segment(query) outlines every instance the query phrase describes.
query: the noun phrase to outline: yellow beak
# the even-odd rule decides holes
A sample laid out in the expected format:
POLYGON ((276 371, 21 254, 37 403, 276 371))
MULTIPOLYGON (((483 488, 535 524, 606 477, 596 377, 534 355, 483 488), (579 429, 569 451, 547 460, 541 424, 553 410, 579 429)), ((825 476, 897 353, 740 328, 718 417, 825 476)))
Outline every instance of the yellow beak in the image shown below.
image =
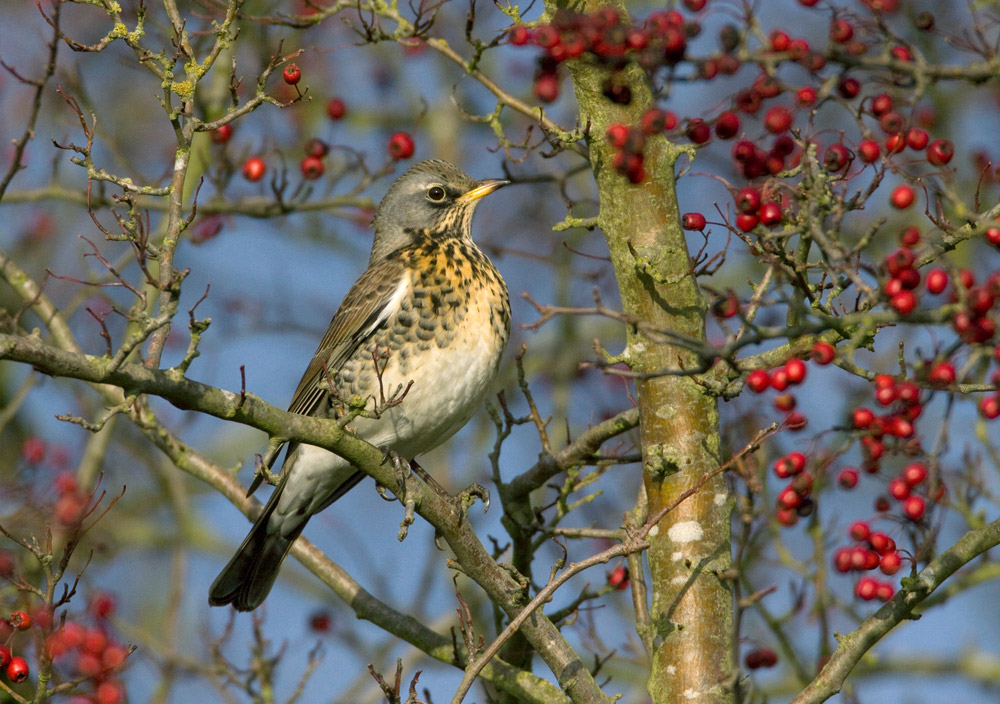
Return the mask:
POLYGON ((510 181, 502 179, 486 179, 479 182, 479 184, 456 199, 457 203, 467 203, 472 202, 492 193, 502 187, 509 184, 510 181))

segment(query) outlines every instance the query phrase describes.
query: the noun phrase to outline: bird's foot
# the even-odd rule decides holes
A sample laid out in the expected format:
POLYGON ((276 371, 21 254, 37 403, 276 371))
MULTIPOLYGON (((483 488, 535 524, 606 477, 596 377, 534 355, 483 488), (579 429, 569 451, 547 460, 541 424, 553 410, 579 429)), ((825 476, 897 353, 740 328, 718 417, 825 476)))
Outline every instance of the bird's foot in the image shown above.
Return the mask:
MULTIPOLYGON (((399 488, 398 497, 401 502, 405 504, 406 490, 406 481, 411 475, 410 463, 405 458, 390 449, 385 449, 382 464, 391 461, 396 472, 397 485, 399 488)), ((396 497, 390 495, 385 487, 376 484, 377 491, 384 500, 393 501, 396 497)))
POLYGON ((468 511, 475 503, 477 499, 483 502, 484 506, 483 512, 484 514, 488 511, 490 504, 490 491, 478 483, 474 483, 457 494, 457 499, 459 504, 460 520, 464 519, 468 511))
POLYGON ((400 524, 400 528, 397 537, 398 541, 401 542, 407 537, 409 526, 414 523, 415 503, 413 499, 409 499, 404 502, 405 510, 404 517, 400 524))

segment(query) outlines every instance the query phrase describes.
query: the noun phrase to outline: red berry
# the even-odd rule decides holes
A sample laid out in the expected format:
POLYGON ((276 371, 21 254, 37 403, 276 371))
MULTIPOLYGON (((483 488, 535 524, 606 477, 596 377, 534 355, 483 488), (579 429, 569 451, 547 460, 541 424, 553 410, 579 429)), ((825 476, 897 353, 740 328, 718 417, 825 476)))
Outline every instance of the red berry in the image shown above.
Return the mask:
POLYGON ((769 201, 762 204, 758 214, 760 223, 768 227, 772 227, 780 223, 783 218, 781 207, 777 202, 769 201))
POLYGON ((666 123, 666 112, 658 108, 650 108, 640 117, 640 124, 645 134, 654 135, 664 131, 666 123))
POLYGON ((926 282, 926 286, 929 292, 933 294, 939 294, 944 291, 948 283, 948 273, 942 269, 934 269, 927 273, 926 282))
POLYGON ((334 97, 329 100, 326 106, 326 111, 329 118, 333 120, 340 120, 346 115, 346 105, 342 99, 334 97))
POLYGON ((948 385, 954 383, 956 379, 956 371, 953 365, 949 362, 938 362, 931 367, 927 377, 930 382, 937 385, 948 385))
POLYGON ((800 384, 805 378, 807 369, 805 363, 800 359, 794 358, 789 360, 786 363, 784 367, 790 384, 800 384))
POLYGON ((6 674, 9 680, 14 683, 20 683, 26 680, 29 675, 29 668, 25 659, 18 656, 12 657, 6 669, 6 674))
POLYGON ((627 567, 623 565, 619 565, 612 570, 608 575, 607 580, 609 585, 619 590, 623 590, 627 588, 629 583, 629 571, 627 567))
POLYGON ((714 126, 716 134, 720 139, 730 139, 740 132, 740 121, 738 116, 733 111, 728 111, 721 114, 717 119, 714 126))
POLYGON ((817 97, 816 90, 810 86, 806 86, 799 89, 796 94, 796 100, 799 106, 804 107, 810 107, 815 104, 817 97))
POLYGON ((835 359, 836 353, 834 346, 825 342, 821 341, 814 344, 810 352, 810 356, 813 361, 820 365, 826 365, 830 363, 835 359))
POLYGON ((829 32, 831 40, 837 43, 842 44, 846 43, 852 39, 854 32, 853 24, 843 19, 835 19, 831 24, 829 32))
POLYGON ((794 509, 801 505, 804 498, 790 486, 782 490, 777 497, 779 507, 783 507, 789 509, 794 509))
POLYGON ((284 68, 283 73, 283 78, 286 83, 290 85, 295 85, 301 80, 301 72, 297 64, 291 63, 284 68))
POLYGON ((871 410, 864 408, 857 408, 852 413, 852 417, 853 427, 857 429, 862 429, 870 427, 874 421, 874 415, 871 410))
POLYGON ((913 150, 920 151, 926 148, 929 141, 929 134, 924 130, 917 127, 912 127, 907 131, 906 138, 907 146, 913 150))
POLYGON ((761 202, 761 196, 759 190, 749 187, 740 190, 737 194, 735 200, 737 208, 741 213, 756 214, 760 208, 761 202))
POLYGON ((910 495, 903 503, 902 507, 904 516, 912 521, 918 521, 923 517, 926 510, 926 502, 924 498, 918 495, 910 495))
POLYGON ((42 439, 33 436, 26 439, 21 447, 21 456, 22 460, 29 464, 38 464, 43 460, 46 452, 46 444, 42 439))
POLYGON ((309 624, 310 629, 318 633, 325 633, 329 632, 332 622, 331 613, 325 610, 314 612, 310 617, 309 624))
POLYGON ((521 46, 528 44, 532 37, 530 29, 524 25, 520 24, 513 27, 509 33, 509 40, 512 45, 521 46))
POLYGON ((907 290, 903 290, 891 297, 889 303, 896 311, 902 315, 907 315, 915 309, 917 301, 913 291, 907 290))
POLYGON ((949 163, 954 155, 954 146, 949 140, 943 139, 939 139, 932 142, 927 148, 926 155, 927 159, 931 164, 939 166, 949 163))
POLYGON ((838 92, 844 99, 851 99, 855 97, 860 93, 861 85, 859 81, 852 77, 844 77, 838 84, 838 92))
POLYGON ((127 649, 118 645, 113 644, 106 647, 101 656, 101 663, 104 669, 117 669, 123 665, 129 654, 127 649))
POLYGON ((846 147, 841 144, 834 144, 827 148, 823 159, 823 163, 826 170, 832 173, 837 173, 847 168, 851 162, 852 156, 846 147))
POLYGON ((895 154, 903 151, 906 147, 906 138, 901 134, 890 134, 885 141, 885 149, 888 154, 895 154))
POLYGON ((871 535, 871 531, 869 525, 863 521, 856 521, 850 526, 849 535, 855 540, 861 542, 867 541, 871 535))
POLYGON ((799 411, 793 411, 786 416, 784 423, 785 427, 792 431, 799 431, 804 429, 808 423, 807 417, 799 411))
POLYGON ((891 53, 894 58, 900 61, 907 62, 911 62, 913 59, 912 54, 908 48, 900 46, 892 48, 891 53))
POLYGON ((904 481, 912 487, 921 484, 926 478, 928 473, 925 465, 918 462, 909 464, 905 467, 901 475, 904 481))
POLYGON ((783 508, 779 508, 775 513, 776 520, 782 525, 786 527, 793 527, 798 521, 799 517, 797 511, 793 509, 783 508))
POLYGON ((744 232, 748 232, 753 230, 759 222, 759 219, 757 215, 746 213, 740 213, 736 219, 736 225, 738 229, 744 232))
POLYGON ((775 134, 779 134, 785 132, 791 127, 793 120, 793 116, 790 110, 782 106, 774 106, 767 111, 764 120, 764 125, 767 130, 775 134))
POLYGON ((894 589, 892 585, 886 582, 878 582, 876 588, 876 598, 881 601, 886 602, 890 600, 894 593, 894 589))
POLYGON ((750 389, 757 393, 761 393, 765 391, 769 388, 771 382, 769 373, 765 370, 761 369, 757 369, 750 372, 747 377, 746 384, 750 389))
POLYGON ((780 30, 773 30, 769 36, 770 45, 772 50, 778 52, 784 52, 789 50, 791 40, 789 35, 785 32, 780 30))
POLYGON ((703 120, 699 118, 695 118, 690 120, 686 129, 686 135, 694 144, 703 144, 709 141, 711 134, 711 130, 708 124, 703 120))
POLYGON ((120 683, 110 680, 106 680, 97 685, 94 696, 94 700, 95 704, 121 704, 124 700, 124 691, 120 683))
POLYGON ((871 111, 874 116, 879 117, 891 111, 893 107, 893 102, 891 97, 884 93, 876 95, 872 100, 871 105, 871 111))
POLYGON ((628 126, 621 123, 611 123, 606 131, 606 136, 610 144, 614 147, 619 149, 624 147, 630 131, 628 126))
POLYGON ((905 209, 911 206, 915 199, 915 193, 912 187, 904 184, 896 187, 891 194, 890 201, 893 207, 900 209, 905 209))
POLYGON ((987 241, 991 244, 995 246, 1000 246, 1000 227, 988 227, 985 231, 985 237, 987 241))
POLYGON ((682 219, 682 225, 685 230, 702 231, 706 226, 706 218, 700 213, 696 213, 692 212, 683 214, 682 219))
POLYGON ((858 143, 858 147, 857 149, 859 157, 862 161, 870 163, 879 159, 881 151, 878 143, 870 139, 865 139, 858 143))
POLYGON ((215 129, 210 132, 211 140, 216 143, 221 144, 228 142, 232 136, 233 130, 231 123, 226 123, 215 129))
POLYGON ((855 587, 855 595, 863 600, 870 601, 876 597, 878 585, 877 581, 869 577, 864 577, 859 579, 855 587))
POLYGON ((397 132, 390 137, 388 144, 388 151, 391 158, 398 161, 399 160, 407 159, 413 156, 415 148, 414 141, 411 135, 406 132, 397 132))
POLYGON ((314 156, 305 156, 300 164, 300 170, 306 180, 314 180, 319 178, 323 175, 325 168, 323 161, 319 158, 314 156))
POLYGON ((901 501, 910 496, 911 491, 911 487, 902 477, 896 477, 889 482, 888 487, 889 494, 894 498, 901 501))
POLYGON ((305 155, 320 158, 325 157, 329 152, 329 145, 321 139, 315 138, 310 138, 304 145, 304 151, 305 155))
POLYGON ((894 551, 892 552, 888 552, 880 556, 880 570, 887 575, 893 575, 900 569, 902 562, 900 555, 894 551))
POLYGON ((553 73, 545 73, 538 76, 533 83, 533 92, 536 97, 543 102, 548 103, 554 102, 558 98, 560 86, 558 76, 553 73))
POLYGON ((255 182, 261 180, 266 173, 267 169, 266 163, 259 157, 250 157, 244 164, 242 170, 243 177, 248 181, 255 182))
POLYGON ((900 242, 904 247, 911 248, 919 244, 921 237, 921 233, 918 227, 912 226, 907 226, 900 234, 900 242))
POLYGON ((840 486, 845 489, 852 489, 856 487, 859 479, 859 475, 856 469, 850 468, 846 468, 841 470, 838 474, 837 480, 840 486))
POLYGON ((744 665, 751 670, 762 668, 769 668, 774 666, 778 660, 777 654, 772 649, 757 649, 747 653, 744 659, 744 665))
POLYGON ((16 630, 26 630, 30 628, 32 624, 32 619, 28 613, 21 611, 14 611, 9 618, 9 622, 16 630))
POLYGON ((979 405, 980 411, 985 418, 992 420, 1000 416, 1000 398, 996 395, 990 395, 982 399, 979 405))
POLYGON ((11 653, 8 647, 0 642, 0 668, 6 668, 11 661, 11 653))
POLYGON ((872 532, 868 540, 873 550, 879 555, 887 554, 896 550, 896 546, 894 540, 889 536, 882 532, 872 532))
POLYGON ((885 134, 902 134, 906 125, 906 119, 899 113, 895 111, 889 111, 881 116, 879 122, 880 127, 885 134))

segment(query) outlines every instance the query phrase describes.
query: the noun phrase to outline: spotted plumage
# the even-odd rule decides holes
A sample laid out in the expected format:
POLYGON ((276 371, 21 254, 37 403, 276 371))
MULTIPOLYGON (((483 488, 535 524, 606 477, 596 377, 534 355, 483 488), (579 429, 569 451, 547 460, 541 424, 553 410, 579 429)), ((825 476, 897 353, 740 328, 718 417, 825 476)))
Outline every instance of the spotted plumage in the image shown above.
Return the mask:
MULTIPOLYGON (((367 269, 347 293, 293 395, 289 410, 306 415, 336 416, 351 397, 366 398, 369 410, 400 389, 406 390, 401 402, 372 417, 357 417, 350 424, 359 437, 408 459, 438 446, 461 428, 479 408, 494 379, 509 335, 510 311, 506 285, 494 265, 471 239, 472 216, 479 199, 507 183, 499 180, 476 181, 445 161, 427 161, 414 166, 392 185, 375 213, 375 241, 367 269)), ((214 606, 232 603, 238 610, 252 610, 265 599, 285 556, 311 516, 340 498, 365 476, 337 455, 307 444, 290 443, 278 486, 239 550, 212 585, 209 600, 214 606)))

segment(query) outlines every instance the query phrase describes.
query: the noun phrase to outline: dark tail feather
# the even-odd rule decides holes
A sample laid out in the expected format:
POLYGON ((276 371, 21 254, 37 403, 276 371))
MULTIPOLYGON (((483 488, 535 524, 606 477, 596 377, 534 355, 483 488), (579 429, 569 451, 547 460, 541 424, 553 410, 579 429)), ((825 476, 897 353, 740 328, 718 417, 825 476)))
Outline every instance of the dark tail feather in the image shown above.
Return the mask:
POLYGON ((209 603, 213 606, 221 606, 231 603, 238 611, 250 611, 258 607, 264 600, 273 586, 281 566, 293 543, 305 527, 306 520, 290 535, 284 536, 277 532, 268 533, 267 526, 271 515, 277 505, 277 499, 284 487, 284 481, 277 488, 236 553, 214 581, 209 592, 209 603))

